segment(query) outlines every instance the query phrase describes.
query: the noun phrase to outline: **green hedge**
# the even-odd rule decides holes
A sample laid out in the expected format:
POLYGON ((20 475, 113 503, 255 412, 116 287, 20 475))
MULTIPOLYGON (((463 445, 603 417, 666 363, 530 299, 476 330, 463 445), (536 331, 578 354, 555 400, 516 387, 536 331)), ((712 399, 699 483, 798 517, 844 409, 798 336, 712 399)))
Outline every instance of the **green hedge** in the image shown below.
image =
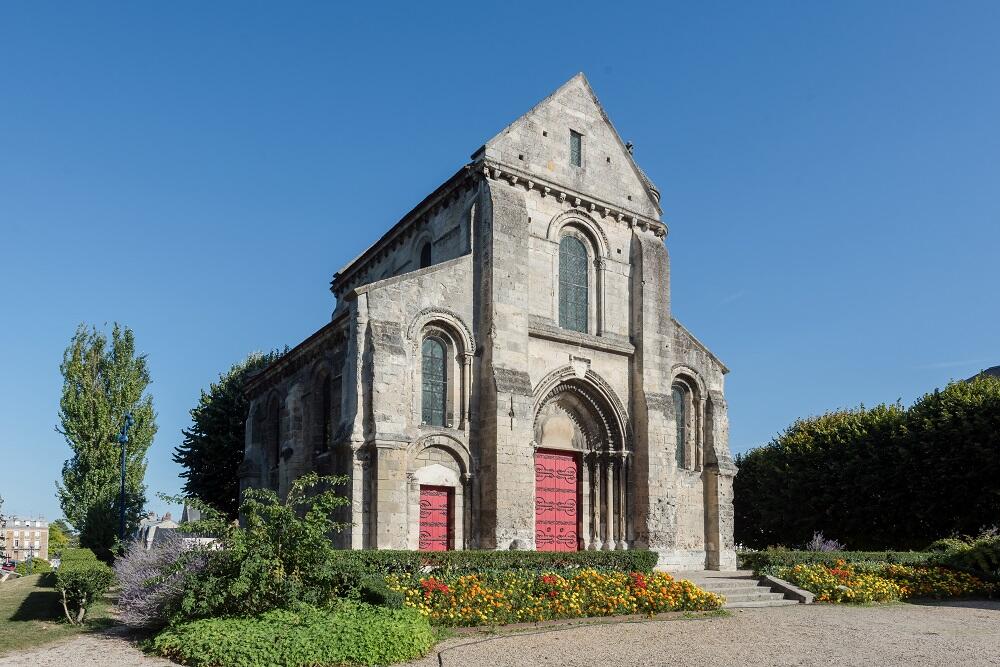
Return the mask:
MULTIPOLYGON (((34 558, 31 567, 31 574, 40 574, 50 572, 52 569, 50 563, 46 560, 38 558, 34 558)), ((15 572, 21 575, 25 575, 29 574, 29 567, 27 561, 21 561, 16 564, 15 568, 15 572)))
POLYGON ((211 618, 179 623, 163 631, 152 640, 151 646, 156 653, 188 665, 223 667, 259 667, 281 665, 288 667, 327 666, 348 664, 383 665, 410 660, 426 654, 435 641, 428 620, 413 609, 388 609, 345 601, 329 612, 306 607, 296 610, 274 610, 252 618, 211 618))
POLYGON ((62 604, 67 620, 74 624, 82 623, 90 606, 100 598, 114 582, 114 572, 109 566, 97 559, 93 552, 88 549, 66 549, 56 573, 56 586, 60 591, 62 604))
POLYGON ((641 550, 625 551, 538 552, 534 551, 453 551, 429 552, 379 550, 364 550, 360 551, 337 551, 333 564, 347 568, 357 567, 371 575, 410 574, 429 568, 449 573, 476 572, 480 573, 516 570, 556 570, 586 568, 605 570, 650 572, 656 564, 658 556, 655 552, 641 550))
POLYGON ((980 539, 970 544, 964 544, 960 547, 953 549, 937 558, 939 563, 948 567, 967 572, 988 580, 1000 582, 1000 536, 986 539, 980 539))
POLYGON ((934 558, 935 554, 928 552, 898 551, 832 551, 828 552, 780 550, 775 549, 752 552, 738 552, 738 559, 740 569, 751 569, 755 572, 760 572, 766 568, 792 566, 798 564, 821 564, 832 566, 840 560, 850 563, 891 563, 907 565, 919 565, 926 564, 934 558))

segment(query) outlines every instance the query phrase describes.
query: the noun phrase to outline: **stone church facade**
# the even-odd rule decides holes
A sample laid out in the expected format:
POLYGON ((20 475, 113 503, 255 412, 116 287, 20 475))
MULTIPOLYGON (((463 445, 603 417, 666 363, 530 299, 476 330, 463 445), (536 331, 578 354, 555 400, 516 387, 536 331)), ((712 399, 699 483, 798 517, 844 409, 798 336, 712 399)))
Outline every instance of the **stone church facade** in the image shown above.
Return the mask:
POLYGON ((603 550, 648 548, 659 552, 659 566, 671 569, 734 568, 732 481, 736 471, 729 452, 727 408, 722 389, 727 368, 671 315, 669 259, 658 191, 635 162, 581 73, 477 150, 469 162, 409 212, 376 243, 333 276, 331 287, 337 303, 330 322, 246 384, 250 403, 241 486, 270 487, 284 494, 296 477, 309 471, 346 476, 351 528, 337 536, 342 548, 603 550))

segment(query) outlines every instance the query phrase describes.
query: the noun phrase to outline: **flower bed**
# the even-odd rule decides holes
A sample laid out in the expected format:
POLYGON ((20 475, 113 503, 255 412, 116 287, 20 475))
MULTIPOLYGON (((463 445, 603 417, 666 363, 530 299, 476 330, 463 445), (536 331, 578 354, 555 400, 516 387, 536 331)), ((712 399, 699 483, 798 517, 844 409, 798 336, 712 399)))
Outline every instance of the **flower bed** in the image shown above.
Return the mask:
POLYGON ((583 569, 570 571, 541 573, 523 570, 510 571, 501 575, 475 574, 430 576, 412 578, 388 577, 389 587, 404 594, 405 606, 417 609, 434 624, 456 626, 497 625, 560 619, 631 614, 652 614, 669 611, 704 611, 720 609, 724 598, 703 590, 688 581, 676 581, 667 573, 620 572, 583 569))
POLYGON ((771 573, 815 594, 817 602, 854 603, 885 602, 915 598, 944 598, 981 595, 986 596, 996 591, 994 586, 972 575, 936 566, 910 566, 894 564, 884 564, 857 566, 841 560, 831 566, 824 564, 798 564, 793 566, 773 568, 771 573))

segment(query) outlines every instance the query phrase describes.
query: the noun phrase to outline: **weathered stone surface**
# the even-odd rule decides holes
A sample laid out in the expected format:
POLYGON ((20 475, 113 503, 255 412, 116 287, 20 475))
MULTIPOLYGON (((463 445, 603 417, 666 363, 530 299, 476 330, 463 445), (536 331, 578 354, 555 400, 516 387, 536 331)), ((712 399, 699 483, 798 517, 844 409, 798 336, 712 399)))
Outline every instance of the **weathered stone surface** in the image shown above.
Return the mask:
POLYGON ((736 568, 732 536, 732 477, 737 473, 729 452, 723 364, 670 315, 670 268, 657 190, 639 169, 580 74, 484 145, 466 165, 389 230, 383 238, 335 275, 331 288, 338 299, 332 321, 247 385, 252 407, 248 422, 242 484, 286 490, 294 478, 312 469, 346 475, 352 529, 337 539, 349 548, 416 548, 420 545, 421 486, 450 489, 449 540, 453 548, 536 549, 542 527, 536 524, 536 449, 572 451, 578 469, 577 549, 651 548, 660 553, 660 565, 669 569, 736 568), (572 284, 586 322, 579 332, 560 327, 560 302, 571 290, 560 270, 560 244, 566 235, 578 239, 587 253, 585 271, 572 284), (424 342, 431 337, 444 351, 444 359, 425 371, 424 342), (437 412, 423 411, 425 373, 440 374, 430 390, 437 412), (571 160, 570 132, 583 137, 580 165, 571 160))

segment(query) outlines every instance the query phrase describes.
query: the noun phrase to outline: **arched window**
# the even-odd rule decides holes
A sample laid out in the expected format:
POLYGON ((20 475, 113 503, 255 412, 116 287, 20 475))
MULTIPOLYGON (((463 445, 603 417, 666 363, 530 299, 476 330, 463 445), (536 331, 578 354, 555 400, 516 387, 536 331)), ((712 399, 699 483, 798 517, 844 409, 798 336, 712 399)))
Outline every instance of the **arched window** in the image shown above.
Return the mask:
POLYGON ((422 361, 421 370, 422 392, 422 422, 429 425, 445 426, 447 381, 446 366, 446 346, 440 339, 433 337, 426 337, 422 345, 422 361))
POLYGON ((423 244, 420 253, 420 268, 425 268, 430 266, 432 262, 432 247, 429 241, 423 244))
POLYGON ((682 468, 686 467, 686 429, 688 416, 687 407, 687 390, 683 386, 675 384, 672 388, 672 393, 676 426, 676 459, 678 468, 682 468))
POLYGON ((582 241, 574 236, 564 236, 560 242, 559 265, 559 324, 562 328, 586 333, 588 328, 588 257, 586 249, 582 241))

